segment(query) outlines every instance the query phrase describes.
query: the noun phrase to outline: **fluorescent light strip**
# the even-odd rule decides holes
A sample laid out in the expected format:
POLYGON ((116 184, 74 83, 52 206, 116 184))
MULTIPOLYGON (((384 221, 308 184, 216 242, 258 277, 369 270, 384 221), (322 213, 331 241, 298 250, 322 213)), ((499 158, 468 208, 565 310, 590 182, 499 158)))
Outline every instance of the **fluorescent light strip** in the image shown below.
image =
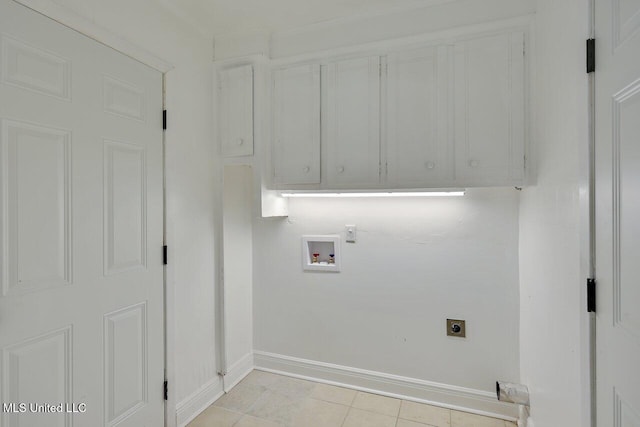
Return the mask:
POLYGON ((465 191, 426 191, 424 192, 378 192, 346 193, 281 193, 281 196, 287 198, 348 198, 371 197, 457 197, 464 196, 465 191))

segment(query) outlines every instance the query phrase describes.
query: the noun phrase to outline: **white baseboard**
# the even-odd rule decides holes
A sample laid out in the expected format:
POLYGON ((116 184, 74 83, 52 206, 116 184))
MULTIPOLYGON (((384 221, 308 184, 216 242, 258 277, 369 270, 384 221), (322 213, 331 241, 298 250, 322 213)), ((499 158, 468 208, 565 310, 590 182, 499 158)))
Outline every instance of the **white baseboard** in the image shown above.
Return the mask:
POLYGON ((184 427, 195 418, 216 400, 224 394, 223 383, 219 377, 215 377, 204 385, 198 390, 177 404, 176 409, 177 423, 178 427, 184 427))
POLYGON ((511 421, 516 421, 518 416, 518 406, 498 401, 495 394, 491 392, 404 377, 378 372, 343 366, 259 351, 254 351, 254 361, 256 369, 290 376, 379 394, 447 408, 487 416, 500 418, 511 421))
POLYGON ((254 366, 254 359, 253 352, 249 352, 238 361, 233 364, 228 370, 224 378, 224 391, 227 392, 229 391, 243 379, 253 370, 254 366))

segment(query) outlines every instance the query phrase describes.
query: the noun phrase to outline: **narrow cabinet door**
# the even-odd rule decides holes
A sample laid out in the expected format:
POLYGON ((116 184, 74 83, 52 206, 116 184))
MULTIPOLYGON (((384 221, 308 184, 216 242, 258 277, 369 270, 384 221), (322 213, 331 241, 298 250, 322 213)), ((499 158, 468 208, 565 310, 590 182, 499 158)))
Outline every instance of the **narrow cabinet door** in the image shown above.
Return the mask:
POLYGON ((525 136, 524 113, 524 35, 521 31, 464 41, 456 44, 454 64, 455 70, 455 132, 457 181, 463 183, 471 183, 475 185, 516 184, 522 183, 524 178, 524 158, 525 136))
POLYGON ((273 180, 275 184, 320 184, 320 64, 313 64, 279 69, 274 71, 273 80, 274 117, 273 122, 273 180))
POLYGON ((387 185, 399 187, 431 187, 452 179, 453 162, 452 151, 447 139, 448 111, 448 60, 450 49, 445 46, 389 54, 387 67, 386 152, 387 185))
POLYGON ((326 70, 326 90, 325 125, 326 133, 323 140, 326 150, 326 182, 331 188, 344 187, 356 188, 377 185, 380 179, 380 139, 379 135, 380 97, 380 58, 376 56, 339 61, 328 64, 326 70))
POLYGON ((219 135, 222 155, 226 157, 252 155, 253 151, 253 68, 250 64, 218 70, 218 101, 219 135))

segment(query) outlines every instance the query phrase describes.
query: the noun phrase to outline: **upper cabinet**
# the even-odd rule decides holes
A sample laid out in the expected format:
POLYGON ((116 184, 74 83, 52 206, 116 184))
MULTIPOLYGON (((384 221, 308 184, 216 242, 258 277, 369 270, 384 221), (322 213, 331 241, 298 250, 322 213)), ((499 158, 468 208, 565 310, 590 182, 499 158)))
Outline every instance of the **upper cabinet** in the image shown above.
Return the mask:
POLYGON ((524 85, 524 34, 519 31, 490 37, 478 38, 459 42, 455 44, 454 77, 456 172, 456 179, 466 185, 492 185, 521 184, 524 178, 525 118, 524 85))
POLYGON ((281 189, 315 189, 322 190, 355 189, 453 188, 458 187, 523 185, 525 181, 526 127, 525 35, 524 31, 505 31, 474 37, 460 38, 419 48, 392 51, 370 56, 354 56, 346 59, 317 61, 313 64, 281 66, 273 70, 273 91, 272 186, 281 189))
POLYGON ((223 157, 248 156, 253 155, 253 133, 254 127, 253 104, 253 65, 241 65, 218 70, 218 117, 219 141, 223 157))
POLYGON ((272 99, 273 103, 272 140, 272 178, 274 184, 320 184, 320 64, 312 64, 275 69, 273 73, 273 88, 272 99))
POLYGON ((386 181, 389 186, 397 188, 445 185, 453 180, 453 146, 449 140, 448 119, 450 77, 449 72, 449 47, 442 46, 389 54, 387 58, 386 101, 386 159, 385 163, 386 181))
POLYGON ((364 187, 379 183, 380 175, 380 57, 374 56, 328 63, 323 69, 324 75, 323 87, 326 87, 326 96, 323 100, 323 138, 325 175, 327 186, 335 188, 343 188, 364 187))

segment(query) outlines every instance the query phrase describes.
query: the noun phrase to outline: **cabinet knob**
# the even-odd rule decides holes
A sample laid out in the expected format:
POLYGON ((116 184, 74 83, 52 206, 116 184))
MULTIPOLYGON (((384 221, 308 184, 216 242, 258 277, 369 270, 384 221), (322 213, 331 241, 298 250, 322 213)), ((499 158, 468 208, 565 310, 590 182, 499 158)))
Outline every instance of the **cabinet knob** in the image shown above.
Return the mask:
POLYGON ((340 166, 336 168, 337 172, 339 173, 343 173, 345 169, 344 166, 340 166))
POLYGON ((434 169, 435 167, 435 163, 430 161, 429 161, 425 163, 426 168, 429 169, 434 169))
POLYGON ((473 168, 474 168, 478 167, 479 163, 477 160, 473 159, 472 158, 469 162, 469 166, 473 168))
POLYGON ((236 145, 240 146, 244 144, 244 140, 241 138, 237 138, 236 141, 236 145))
POLYGON ((305 166, 303 169, 304 174, 305 173, 308 173, 310 171, 310 167, 309 166, 305 166))

